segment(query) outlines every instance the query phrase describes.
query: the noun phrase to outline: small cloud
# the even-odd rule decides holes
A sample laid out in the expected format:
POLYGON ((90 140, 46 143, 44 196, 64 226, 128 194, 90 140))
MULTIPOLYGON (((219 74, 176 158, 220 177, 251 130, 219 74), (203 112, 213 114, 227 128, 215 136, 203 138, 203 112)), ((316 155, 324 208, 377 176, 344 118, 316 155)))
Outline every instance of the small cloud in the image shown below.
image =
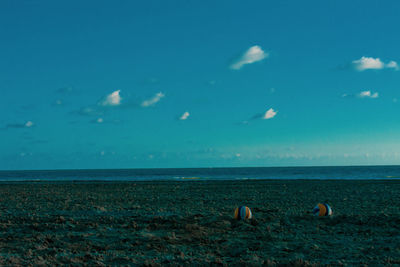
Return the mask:
POLYGON ((379 96, 379 94, 377 92, 373 93, 370 91, 364 91, 360 92, 357 96, 361 98, 378 98, 379 96))
POLYGON ((399 102, 398 101, 398 99, 397 98, 393 98, 392 102, 393 101, 395 103, 399 102))
POLYGON ((398 69, 399 71, 399 67, 397 63, 398 62, 393 61, 391 61, 384 66, 387 68, 391 68, 397 71, 398 69))
POLYGON ((367 69, 380 69, 384 68, 384 64, 379 58, 365 57, 364 56, 357 60, 352 61, 353 64, 357 70, 362 71, 363 71, 367 69))
MULTIPOLYGON (((98 101, 96 105, 89 105, 91 106, 82 107, 77 113, 80 115, 89 116, 102 116, 107 110, 108 109, 112 107, 122 107, 122 98, 120 95, 120 91, 122 90, 117 90, 104 97, 99 101, 98 101)), ((126 105, 124 106, 128 107, 131 105, 126 105)), ((76 113, 77 112, 72 112, 72 113, 76 113)))
POLYGON ((91 120, 90 123, 95 124, 106 124, 104 123, 111 124, 121 124, 122 122, 121 120, 117 119, 105 119, 102 117, 98 117, 98 118, 91 120))
POLYGON ((363 91, 357 94, 346 94, 346 93, 341 95, 342 98, 356 98, 354 97, 363 98, 377 98, 379 97, 379 93, 378 92, 374 92, 374 93, 369 90, 365 91, 363 91))
POLYGON ((92 107, 85 107, 81 108, 78 112, 78 114, 86 116, 98 116, 103 115, 103 110, 102 110, 95 106, 90 106, 92 107))
POLYGON ((91 123, 98 124, 100 124, 104 122, 104 119, 100 117, 96 119, 91 121, 91 123))
POLYGON ((25 124, 25 127, 29 128, 33 126, 35 124, 31 121, 27 121, 25 124))
POLYGON ((271 108, 264 113, 258 113, 254 115, 250 118, 247 120, 240 122, 239 124, 243 125, 247 125, 251 122, 253 121, 262 119, 263 120, 270 119, 276 116, 276 115, 278 111, 276 111, 272 108, 271 108))
POLYGON ((272 87, 272 88, 269 89, 269 92, 272 94, 276 92, 276 89, 272 87))
POLYGON ((161 99, 165 97, 165 96, 166 95, 161 92, 157 93, 156 95, 149 99, 142 102, 141 106, 144 107, 148 107, 153 105, 160 101, 161 99))
POLYGON ((238 123, 242 125, 246 125, 250 124, 251 121, 263 119, 262 120, 270 119, 276 116, 276 115, 278 111, 276 111, 272 108, 271 108, 264 113, 258 113, 252 116, 250 119, 243 121, 240 123, 238 123))
POLYGON ((277 111, 274 111, 273 108, 269 108, 271 109, 267 110, 262 118, 263 119, 270 119, 275 117, 277 113, 277 111))
POLYGON ((103 106, 117 106, 121 104, 122 97, 121 99, 120 92, 122 90, 117 90, 108 95, 102 100, 98 103, 98 105, 103 106))
POLYGON ((264 52, 260 46, 256 45, 251 47, 242 55, 243 56, 229 67, 232 69, 237 70, 241 69, 244 65, 249 64, 260 61, 268 57, 269 55, 268 53, 264 52))
POLYGON ((185 112, 180 116, 179 120, 186 120, 190 115, 190 113, 186 111, 187 112, 185 112))
POLYGON ((235 155, 237 158, 241 157, 241 154, 240 153, 236 153, 235 155))
POLYGON ((397 62, 393 61, 390 61, 390 62, 386 64, 379 59, 380 58, 366 57, 364 56, 360 58, 360 59, 352 61, 352 63, 356 70, 361 71, 367 70, 369 69, 373 69, 377 70, 378 69, 389 68, 397 70, 399 69, 397 62))
POLYGON ((65 106, 65 104, 63 100, 59 99, 56 100, 51 104, 54 108, 54 106, 57 107, 65 106))

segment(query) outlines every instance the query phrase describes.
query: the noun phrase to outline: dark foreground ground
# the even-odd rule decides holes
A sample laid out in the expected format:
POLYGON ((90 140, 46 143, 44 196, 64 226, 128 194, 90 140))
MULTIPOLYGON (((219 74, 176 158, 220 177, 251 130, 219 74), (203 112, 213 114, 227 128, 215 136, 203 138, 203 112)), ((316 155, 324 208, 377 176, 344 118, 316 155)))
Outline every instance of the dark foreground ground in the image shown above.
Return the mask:
POLYGON ((91 183, 34 183, 0 184, 0 266, 19 265, 68 265, 72 266, 145 265, 151 266, 164 265, 183 266, 214 265, 291 266, 346 265, 350 266, 364 264, 371 266, 400 265, 400 181, 248 181, 211 182, 201 181, 167 182, 91 183), (320 201, 326 201, 333 207, 334 215, 330 218, 317 218, 310 214, 313 207, 320 201), (248 205, 254 214, 255 220, 237 222, 232 217, 235 207, 241 205, 248 205))

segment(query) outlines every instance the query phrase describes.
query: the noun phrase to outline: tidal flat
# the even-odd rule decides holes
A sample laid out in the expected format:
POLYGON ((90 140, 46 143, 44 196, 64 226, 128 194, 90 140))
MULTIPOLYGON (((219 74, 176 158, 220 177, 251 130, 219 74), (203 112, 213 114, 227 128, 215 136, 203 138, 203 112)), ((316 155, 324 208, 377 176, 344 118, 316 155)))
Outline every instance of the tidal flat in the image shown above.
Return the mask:
POLYGON ((400 180, 263 180, 207 181, 105 182, 28 182, 0 183, 0 266, 41 266, 56 265, 83 266, 244 266, 360 266, 400 265, 400 180), (311 211, 318 202, 326 202, 333 208, 332 217, 315 217, 311 211), (238 221, 233 218, 235 208, 242 205, 248 206, 255 217, 250 220, 238 221))

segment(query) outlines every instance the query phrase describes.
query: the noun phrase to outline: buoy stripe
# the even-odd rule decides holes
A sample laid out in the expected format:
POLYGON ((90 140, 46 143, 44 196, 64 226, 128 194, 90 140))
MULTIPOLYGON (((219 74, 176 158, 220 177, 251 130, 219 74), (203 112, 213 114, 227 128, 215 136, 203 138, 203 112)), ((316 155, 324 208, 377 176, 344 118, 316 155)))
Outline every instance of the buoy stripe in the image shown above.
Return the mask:
POLYGON ((328 216, 332 215, 332 210, 330 206, 328 204, 324 203, 324 205, 325 205, 327 209, 326 216, 328 216))
POLYGON ((318 205, 320 210, 319 215, 320 216, 325 216, 325 215, 327 211, 326 206, 323 204, 319 203, 318 205))
POLYGON ((318 203, 317 206, 315 206, 312 212, 314 215, 319 216, 328 216, 332 215, 332 208, 326 203, 318 203))
POLYGON ((320 211, 318 204, 313 210, 313 214, 315 215, 319 214, 319 210, 320 211))
POLYGON ((236 207, 234 214, 234 218, 239 220, 244 219, 248 219, 252 218, 252 213, 250 209, 246 206, 241 206, 237 208, 236 207))
POLYGON ((326 210, 325 214, 322 216, 327 216, 329 212, 329 206, 327 204, 323 203, 324 206, 326 210))
POLYGON ((246 218, 246 207, 242 206, 238 209, 240 209, 240 216, 242 219, 246 218))
POLYGON ((238 213, 239 209, 237 208, 236 207, 234 216, 237 220, 239 217, 238 216, 239 214, 238 213))

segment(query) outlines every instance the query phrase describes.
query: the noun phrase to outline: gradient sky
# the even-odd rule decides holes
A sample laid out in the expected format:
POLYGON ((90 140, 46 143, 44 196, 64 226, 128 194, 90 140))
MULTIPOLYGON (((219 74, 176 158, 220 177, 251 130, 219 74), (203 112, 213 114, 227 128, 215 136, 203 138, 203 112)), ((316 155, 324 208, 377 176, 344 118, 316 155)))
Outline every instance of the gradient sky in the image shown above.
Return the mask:
POLYGON ((120 1, 6 1, 0 1, 0 169, 141 168, 172 167, 345 165, 400 164, 400 72, 397 64, 400 60, 399 1, 120 1))

